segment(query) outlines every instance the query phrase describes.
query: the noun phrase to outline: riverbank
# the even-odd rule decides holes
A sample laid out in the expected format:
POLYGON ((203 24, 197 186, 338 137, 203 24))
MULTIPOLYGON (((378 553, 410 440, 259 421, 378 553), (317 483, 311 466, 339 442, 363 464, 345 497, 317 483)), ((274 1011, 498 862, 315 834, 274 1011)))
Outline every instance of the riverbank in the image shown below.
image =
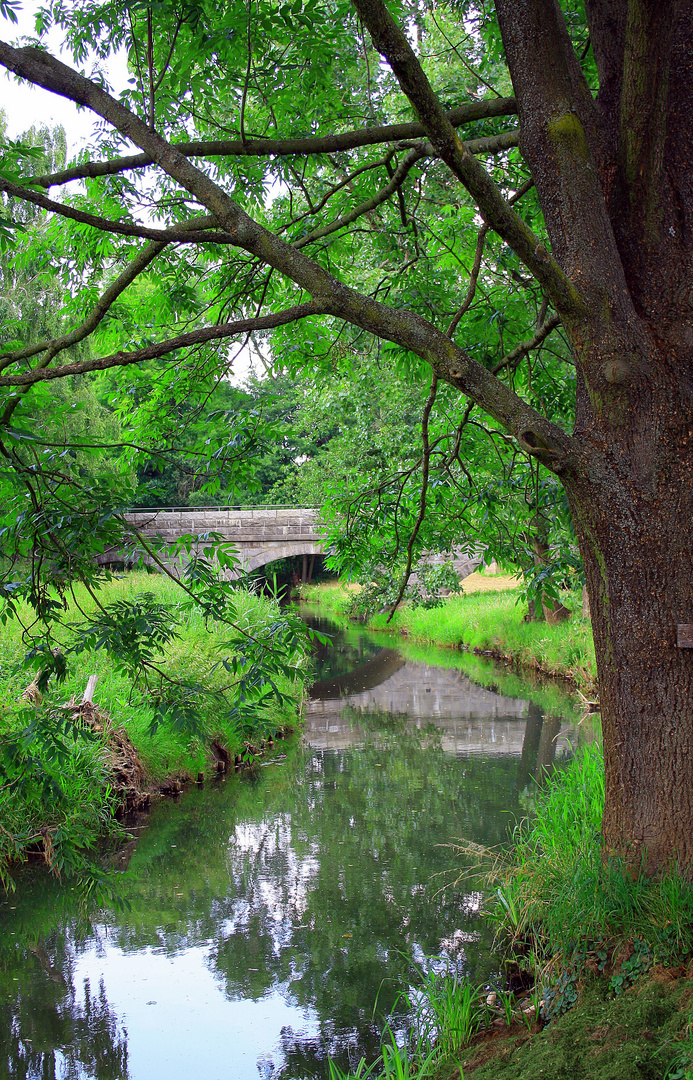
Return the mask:
MULTIPOLYGON (((17 620, 0 625, 0 742, 14 754, 14 771, 0 788, 0 882, 11 885, 10 868, 32 856, 41 855, 55 872, 76 872, 88 864, 90 851, 99 840, 118 829, 117 818, 123 811, 145 807, 151 797, 177 793, 184 784, 213 776, 260 752, 268 738, 296 727, 304 688, 303 679, 280 674, 275 681, 279 694, 243 718, 225 705, 224 690, 231 681, 228 664, 233 661, 229 625, 209 619, 188 605, 175 583, 164 577, 132 572, 108 582, 98 594, 104 608, 150 594, 175 625, 175 635, 152 655, 165 679, 200 685, 192 726, 178 715, 153 727, 158 687, 134 687, 118 657, 104 649, 70 655, 67 678, 58 684, 53 676, 43 694, 20 663, 27 649, 17 620), (91 676, 97 677, 92 703, 79 707, 91 676), (39 728, 51 736, 37 738, 39 728)), ((270 633, 280 614, 274 601, 240 592, 234 593, 234 622, 244 636, 270 633)), ((74 612, 75 624, 95 609, 94 601, 78 592, 74 612)), ((79 630, 65 631, 61 645, 67 652, 79 630)), ((298 655, 294 658, 301 669, 304 659, 298 655)))
MULTIPOLYGON (((507 575, 473 574, 465 581, 468 591, 448 598, 436 608, 412 607, 406 604, 397 610, 389 624, 387 613, 373 615, 366 622, 369 629, 399 634, 418 642, 466 650, 489 656, 531 672, 565 680, 590 699, 596 697, 597 685, 596 665, 590 621, 574 609, 571 619, 555 625, 524 621, 525 607, 520 601, 520 593, 515 580, 507 575)), ((350 587, 340 582, 301 587, 301 597, 343 617, 347 616, 352 598, 350 587)))

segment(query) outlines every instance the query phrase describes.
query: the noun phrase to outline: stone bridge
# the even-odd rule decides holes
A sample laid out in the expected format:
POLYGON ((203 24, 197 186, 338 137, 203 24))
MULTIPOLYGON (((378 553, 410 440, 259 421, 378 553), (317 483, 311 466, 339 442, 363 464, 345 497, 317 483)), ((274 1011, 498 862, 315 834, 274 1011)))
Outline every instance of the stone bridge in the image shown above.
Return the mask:
MULTIPOLYGON (((303 575, 305 580, 307 558, 327 553, 327 545, 317 509, 262 505, 258 506, 145 509, 126 512, 126 519, 148 540, 160 539, 170 545, 184 536, 202 537, 209 533, 219 534, 237 552, 242 572, 248 573, 270 562, 289 557, 304 556, 303 575)), ((454 560, 460 579, 472 572, 480 562, 479 558, 460 553, 454 560)), ((101 563, 122 562, 123 554, 111 549, 98 558, 101 563)), ((449 561, 449 557, 433 555, 430 561, 449 561)))

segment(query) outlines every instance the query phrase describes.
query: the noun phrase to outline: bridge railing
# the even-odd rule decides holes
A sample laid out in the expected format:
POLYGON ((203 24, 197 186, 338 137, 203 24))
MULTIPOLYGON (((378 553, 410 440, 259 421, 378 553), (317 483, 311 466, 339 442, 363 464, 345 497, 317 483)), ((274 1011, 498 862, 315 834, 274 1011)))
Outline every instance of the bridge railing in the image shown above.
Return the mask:
POLYGON ((171 512, 184 513, 214 511, 237 511, 269 509, 284 510, 294 510, 304 512, 315 511, 319 508, 309 507, 298 507, 293 504, 239 504, 235 505, 225 504, 226 505, 181 507, 174 506, 160 507, 149 507, 127 508, 121 512, 127 514, 144 513, 151 514, 171 512))

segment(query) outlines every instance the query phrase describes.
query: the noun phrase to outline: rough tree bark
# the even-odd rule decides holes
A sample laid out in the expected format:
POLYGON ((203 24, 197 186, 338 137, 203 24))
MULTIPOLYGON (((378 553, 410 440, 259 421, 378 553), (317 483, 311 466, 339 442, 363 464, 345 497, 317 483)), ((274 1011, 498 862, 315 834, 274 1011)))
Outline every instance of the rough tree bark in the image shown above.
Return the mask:
POLYGON ((567 491, 585 563, 599 675, 606 772, 606 805, 603 826, 605 848, 655 872, 676 859, 690 870, 693 865, 693 650, 677 648, 677 624, 693 622, 693 372, 691 188, 691 116, 693 111, 692 6, 689 2, 588 2, 591 38, 602 86, 595 104, 587 93, 557 3, 533 0, 497 0, 497 8, 519 109, 522 149, 537 185, 554 255, 588 301, 583 315, 564 320, 580 372, 574 437, 580 454, 559 471, 567 491))

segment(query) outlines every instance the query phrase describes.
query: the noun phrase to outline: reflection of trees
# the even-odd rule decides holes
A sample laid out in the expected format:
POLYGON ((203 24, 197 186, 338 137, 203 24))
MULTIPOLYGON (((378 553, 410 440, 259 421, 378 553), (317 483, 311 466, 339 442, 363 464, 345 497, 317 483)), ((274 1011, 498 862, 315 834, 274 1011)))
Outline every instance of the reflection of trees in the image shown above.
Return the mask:
MULTIPOLYGON (((326 1054, 345 1059, 377 1051, 378 1028, 371 1015, 375 1000, 383 1013, 392 1006, 398 991, 414 981, 411 958, 446 952, 478 981, 491 974, 490 933, 478 916, 477 882, 462 878, 454 891, 441 892, 440 871, 453 864, 453 855, 440 845, 462 839, 491 846, 503 840, 517 804, 517 759, 497 757, 458 760, 442 751, 440 730, 415 731, 391 715, 358 713, 367 736, 364 747, 341 752, 306 750, 297 741, 284 744, 285 763, 262 768, 256 784, 233 776, 220 786, 190 792, 178 806, 160 806, 134 852, 122 881, 133 910, 112 916, 109 939, 126 952, 152 947, 169 954, 197 945, 209 949, 209 964, 230 999, 259 999, 272 988, 319 1019, 319 1036, 310 1039, 288 1029, 282 1035, 288 1077, 324 1076, 326 1054)), ((103 992, 78 999, 71 987, 70 956, 59 956, 56 932, 42 956, 29 957, 41 985, 32 1001, 29 994, 15 995, 2 1038, 15 1040, 0 1047, 19 1077, 50 1076, 56 1049, 74 1063, 72 1076, 126 1077, 125 1034, 120 1031, 103 992), (29 1072, 18 1054, 34 1054, 29 1072)), ((538 752, 542 726, 537 727, 535 745, 538 752)), ((49 902, 42 917, 50 921, 49 902)))
POLYGON ((533 780, 539 783, 553 770, 556 754, 557 741, 562 725, 561 718, 555 715, 545 715, 543 710, 533 701, 529 705, 518 778, 518 786, 521 791, 533 780))
POLYGON ((325 1054, 342 1055, 357 1043, 362 1053, 377 1049, 377 1031, 369 1022, 374 1001, 387 1012, 399 991, 412 981, 411 955, 440 953, 442 938, 467 951, 457 955, 462 966, 482 978, 494 965, 488 960, 489 936, 472 909, 464 910, 463 893, 473 889, 461 883, 458 896, 442 895, 437 874, 447 859, 439 844, 463 837, 482 843, 497 843, 503 836, 502 811, 509 809, 509 793, 514 789, 514 761, 469 759, 463 766, 441 751, 438 731, 425 738, 404 728, 383 737, 393 723, 382 724, 376 716, 360 718, 379 730, 378 741, 347 753, 313 752, 304 775, 298 774, 288 812, 247 830, 236 830, 237 843, 228 849, 229 869, 237 899, 219 907, 225 930, 216 936, 211 958, 231 997, 256 997, 272 985, 283 984, 294 1003, 316 1010, 321 1022, 321 1042, 312 1045, 285 1033, 288 1075, 320 1075, 325 1054))
POLYGON ((312 647, 312 658, 317 681, 329 680, 349 673, 378 654, 382 649, 382 644, 373 642, 361 631, 349 626, 345 627, 303 610, 302 617, 309 626, 329 635, 330 641, 327 645, 315 640, 312 647))
POLYGON ((25 951, 18 949, 14 957, 4 956, 2 981, 8 980, 0 1001, 0 1072, 14 1080, 87 1080, 128 1080, 127 1037, 107 999, 103 982, 95 993, 86 979, 80 992, 73 986, 71 957, 65 948, 65 938, 57 933, 48 946, 39 941, 25 951))
POLYGON ((310 690, 310 697, 320 700, 334 700, 351 693, 358 693, 380 685, 405 664, 404 658, 398 650, 390 649, 381 649, 378 653, 346 673, 329 679, 324 678, 313 684, 310 690))

